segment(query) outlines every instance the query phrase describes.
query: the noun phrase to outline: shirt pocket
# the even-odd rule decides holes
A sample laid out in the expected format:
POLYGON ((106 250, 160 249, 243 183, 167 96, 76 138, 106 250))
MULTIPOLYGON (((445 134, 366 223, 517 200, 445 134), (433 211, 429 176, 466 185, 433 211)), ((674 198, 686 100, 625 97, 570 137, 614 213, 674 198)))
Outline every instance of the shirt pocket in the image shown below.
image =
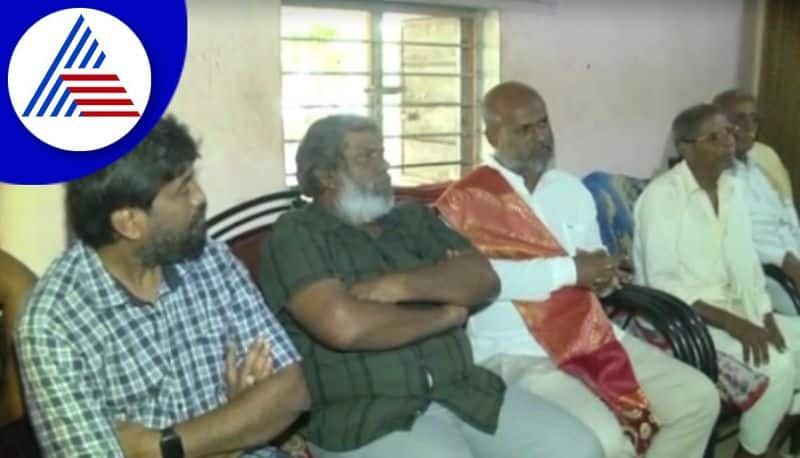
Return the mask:
POLYGON ((152 416, 153 412, 157 410, 164 401, 163 394, 166 387, 165 370, 161 367, 160 356, 149 352, 141 347, 119 345, 117 349, 105 357, 104 389, 106 393, 106 404, 110 411, 124 419, 132 419, 152 416))
MULTIPOLYGON (((586 234, 587 228, 583 223, 567 222, 562 222, 562 236, 564 240, 559 240, 564 246, 563 247, 567 252, 571 252, 576 249, 585 246, 586 234)), ((558 234, 554 234, 555 235, 558 239, 558 234)))

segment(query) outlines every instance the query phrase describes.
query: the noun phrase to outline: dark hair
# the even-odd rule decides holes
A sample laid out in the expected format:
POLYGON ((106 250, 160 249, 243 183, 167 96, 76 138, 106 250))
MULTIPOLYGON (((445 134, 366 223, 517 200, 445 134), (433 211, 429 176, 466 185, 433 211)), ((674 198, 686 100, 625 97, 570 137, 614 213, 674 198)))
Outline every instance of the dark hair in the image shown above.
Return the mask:
POLYGON ((380 132, 379 127, 372 119, 357 115, 331 115, 316 121, 310 126, 297 148, 296 159, 298 184, 302 193, 311 197, 317 197, 322 191, 322 187, 315 173, 316 171, 336 169, 340 164, 346 147, 345 142, 347 133, 369 130, 380 132))
POLYGON ((173 116, 169 115, 160 120, 143 140, 127 154, 110 165, 92 174, 68 183, 66 196, 67 216, 70 227, 78 238, 96 248, 115 242, 117 236, 111 224, 111 216, 114 211, 124 208, 137 208, 149 210, 156 195, 165 184, 188 170, 199 156, 196 142, 190 135, 185 125, 181 124, 173 116))
POLYGON ((714 104, 719 106, 725 110, 729 108, 731 104, 743 100, 747 100, 755 102, 755 97, 751 93, 735 88, 722 92, 714 97, 713 102, 714 104))
POLYGON ((719 106, 711 104, 699 104, 682 111, 674 120, 672 124, 672 134, 674 143, 677 149, 682 142, 691 141, 698 137, 701 125, 706 120, 715 115, 724 113, 719 106))

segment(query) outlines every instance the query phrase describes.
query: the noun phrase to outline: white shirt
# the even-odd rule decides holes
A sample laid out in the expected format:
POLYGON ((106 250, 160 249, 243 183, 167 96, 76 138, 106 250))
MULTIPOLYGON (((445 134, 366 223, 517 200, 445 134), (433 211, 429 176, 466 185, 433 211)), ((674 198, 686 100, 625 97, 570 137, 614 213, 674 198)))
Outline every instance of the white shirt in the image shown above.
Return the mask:
POLYGON ((752 241, 751 223, 743 194, 743 184, 727 171, 720 178, 718 184, 719 214, 715 214, 708 195, 700 187, 686 162, 682 162, 652 181, 641 195, 635 206, 634 258, 637 283, 663 290, 676 296, 690 305, 700 300, 758 324, 763 325, 763 315, 771 311, 771 303, 765 289, 765 278, 752 241))
POLYGON ((777 192, 760 169, 753 161, 743 162, 737 160, 734 170, 735 176, 741 180, 745 187, 744 193, 752 224, 753 238, 759 258, 762 263, 781 265, 786 254, 791 253, 800 260, 800 229, 797 214, 791 201, 785 201, 780 198, 777 192))
MULTIPOLYGON (((491 263, 501 282, 501 291, 496 301, 470 318, 467 329, 472 344, 475 361, 480 363, 499 353, 538 356, 548 356, 545 351, 532 336, 511 300, 545 300, 555 291, 563 287, 575 284, 577 275, 573 257, 578 249, 589 251, 605 248, 601 241, 595 204, 591 195, 579 179, 563 171, 552 169, 545 172, 532 193, 528 191, 522 177, 508 170, 493 159, 489 159, 485 164, 498 171, 541 220, 569 255, 561 257, 519 261, 491 259, 491 263)), ((625 333, 614 327, 618 337, 625 333)))

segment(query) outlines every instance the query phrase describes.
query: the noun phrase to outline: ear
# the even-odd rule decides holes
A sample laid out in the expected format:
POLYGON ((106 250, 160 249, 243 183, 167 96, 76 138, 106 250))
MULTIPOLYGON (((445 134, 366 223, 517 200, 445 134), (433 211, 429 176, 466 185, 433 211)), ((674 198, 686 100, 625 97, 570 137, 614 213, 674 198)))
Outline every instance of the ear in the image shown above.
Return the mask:
POLYGON ((680 157, 686 158, 688 156, 686 155, 691 155, 692 148, 691 147, 688 143, 684 142, 679 142, 676 146, 676 150, 678 153, 680 157))
POLYGON ((317 169, 314 173, 321 187, 321 192, 323 193, 337 189, 338 185, 338 181, 336 172, 332 169, 317 169))
POLYGON ((133 241, 141 240, 148 232, 149 217, 145 211, 135 208, 127 207, 113 211, 110 217, 111 221, 111 225, 114 230, 121 238, 133 241))
POLYGON ((494 123, 487 126, 485 132, 485 136, 490 145, 496 149, 498 145, 499 125, 494 123))

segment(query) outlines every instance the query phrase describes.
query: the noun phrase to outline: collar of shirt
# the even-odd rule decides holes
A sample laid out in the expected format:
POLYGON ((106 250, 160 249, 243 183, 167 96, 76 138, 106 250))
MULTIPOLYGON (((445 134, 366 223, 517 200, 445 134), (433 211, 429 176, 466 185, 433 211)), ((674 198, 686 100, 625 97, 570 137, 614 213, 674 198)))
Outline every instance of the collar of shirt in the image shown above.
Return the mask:
POLYGON ((536 187, 533 191, 529 191, 522 176, 510 170, 503 165, 493 156, 486 159, 484 163, 487 166, 499 172, 519 195, 528 197, 531 196, 546 185, 553 169, 549 168, 543 173, 536 187))
MULTIPOLYGON (((705 192, 700 186, 688 165, 686 160, 682 160, 679 164, 675 165, 675 174, 678 183, 682 190, 687 196, 691 196, 699 192, 705 192)), ((722 201, 723 197, 727 198, 733 191, 735 179, 732 175, 732 171, 726 171, 719 177, 717 189, 719 193, 720 201, 722 201)))
MULTIPOLYGON (((105 269, 99 256, 96 251, 79 240, 74 241, 78 246, 80 268, 89 273, 84 277, 88 283, 87 287, 96 291, 106 300, 92 304, 99 309, 130 305, 132 303, 136 305, 143 305, 144 301, 134 296, 117 280, 105 269)), ((179 288, 183 283, 180 264, 162 266, 164 278, 159 291, 159 297, 179 288)))

